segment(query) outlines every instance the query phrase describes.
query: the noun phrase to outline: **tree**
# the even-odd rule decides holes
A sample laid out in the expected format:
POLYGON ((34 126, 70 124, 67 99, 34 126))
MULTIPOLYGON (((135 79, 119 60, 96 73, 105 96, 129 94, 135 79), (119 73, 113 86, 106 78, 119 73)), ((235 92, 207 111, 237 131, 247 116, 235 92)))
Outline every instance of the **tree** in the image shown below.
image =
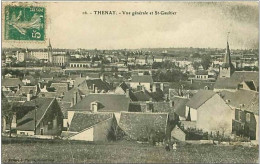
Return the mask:
POLYGON ((211 64, 211 59, 210 55, 203 55, 202 58, 201 64, 204 70, 207 70, 211 64))
POLYGON ((9 124, 10 126, 9 137, 11 137, 11 126, 13 115, 14 114, 12 108, 13 110, 13 108, 12 104, 8 102, 7 98, 3 95, 3 92, 2 95, 1 106, 2 110, 1 108, 2 114, 1 112, 3 121, 2 129, 4 130, 6 129, 6 125, 9 124))
POLYGON ((192 65, 195 70, 198 70, 200 65, 202 64, 199 62, 193 62, 192 65))

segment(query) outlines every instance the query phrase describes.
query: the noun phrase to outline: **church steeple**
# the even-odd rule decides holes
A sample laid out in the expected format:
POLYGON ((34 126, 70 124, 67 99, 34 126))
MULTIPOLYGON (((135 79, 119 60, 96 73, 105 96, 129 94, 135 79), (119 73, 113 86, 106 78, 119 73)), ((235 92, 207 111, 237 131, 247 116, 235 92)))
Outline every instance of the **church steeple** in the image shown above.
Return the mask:
POLYGON ((227 77, 229 78, 233 73, 235 69, 231 61, 231 55, 229 45, 228 39, 229 35, 229 33, 228 31, 227 38, 227 43, 226 52, 223 60, 223 64, 220 67, 220 74, 219 74, 221 78, 225 78, 227 77))
POLYGON ((50 41, 50 39, 49 39, 48 52, 48 60, 51 64, 52 62, 52 57, 53 59, 52 54, 53 56, 52 47, 50 41))
POLYGON ((52 48, 51 43, 49 38, 49 43, 48 48, 51 48, 51 46, 52 48))
POLYGON ((229 65, 230 67, 231 63, 231 59, 229 45, 228 39, 229 35, 229 31, 228 33, 227 38, 227 44, 226 51, 223 63, 225 63, 229 65))

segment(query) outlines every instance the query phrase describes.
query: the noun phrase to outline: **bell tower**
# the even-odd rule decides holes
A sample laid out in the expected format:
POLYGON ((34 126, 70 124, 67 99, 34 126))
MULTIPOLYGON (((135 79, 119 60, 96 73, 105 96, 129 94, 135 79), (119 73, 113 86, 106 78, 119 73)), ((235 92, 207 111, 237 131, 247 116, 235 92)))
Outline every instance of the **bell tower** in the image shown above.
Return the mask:
POLYGON ((53 59, 52 55, 53 55, 52 51, 52 47, 50 42, 50 38, 49 40, 49 44, 47 48, 48 50, 48 62, 52 63, 52 57, 53 59))
POLYGON ((229 33, 228 31, 227 38, 227 43, 226 52, 223 60, 223 64, 220 66, 219 75, 220 78, 230 78, 230 77, 233 73, 235 69, 231 61, 231 54, 230 52, 228 39, 229 37, 229 33))

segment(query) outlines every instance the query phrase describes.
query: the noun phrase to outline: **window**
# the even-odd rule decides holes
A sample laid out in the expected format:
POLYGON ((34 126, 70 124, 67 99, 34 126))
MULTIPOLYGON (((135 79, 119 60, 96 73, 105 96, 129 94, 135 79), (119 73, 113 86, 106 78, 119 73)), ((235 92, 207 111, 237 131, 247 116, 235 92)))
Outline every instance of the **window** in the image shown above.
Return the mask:
POLYGON ((25 132, 20 132, 21 135, 25 135, 25 132))
POLYGON ((238 118, 240 122, 242 119, 242 111, 238 111, 238 118))
POLYGON ((249 122, 250 122, 250 113, 246 113, 246 121, 249 122))

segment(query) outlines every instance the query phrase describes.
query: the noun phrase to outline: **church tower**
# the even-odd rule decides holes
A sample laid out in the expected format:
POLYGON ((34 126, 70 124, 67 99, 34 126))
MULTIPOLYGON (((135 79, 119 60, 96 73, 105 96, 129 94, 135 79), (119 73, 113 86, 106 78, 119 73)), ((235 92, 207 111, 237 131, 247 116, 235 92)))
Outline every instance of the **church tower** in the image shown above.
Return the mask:
POLYGON ((53 57, 52 47, 50 42, 50 38, 49 40, 49 44, 47 48, 48 48, 48 60, 51 64, 52 62, 52 57, 53 59, 52 55, 53 57))
POLYGON ((235 69, 231 61, 231 55, 229 47, 228 38, 227 36, 227 45, 226 52, 224 57, 223 64, 220 66, 219 75, 220 78, 230 78, 230 77, 233 73, 235 69))

